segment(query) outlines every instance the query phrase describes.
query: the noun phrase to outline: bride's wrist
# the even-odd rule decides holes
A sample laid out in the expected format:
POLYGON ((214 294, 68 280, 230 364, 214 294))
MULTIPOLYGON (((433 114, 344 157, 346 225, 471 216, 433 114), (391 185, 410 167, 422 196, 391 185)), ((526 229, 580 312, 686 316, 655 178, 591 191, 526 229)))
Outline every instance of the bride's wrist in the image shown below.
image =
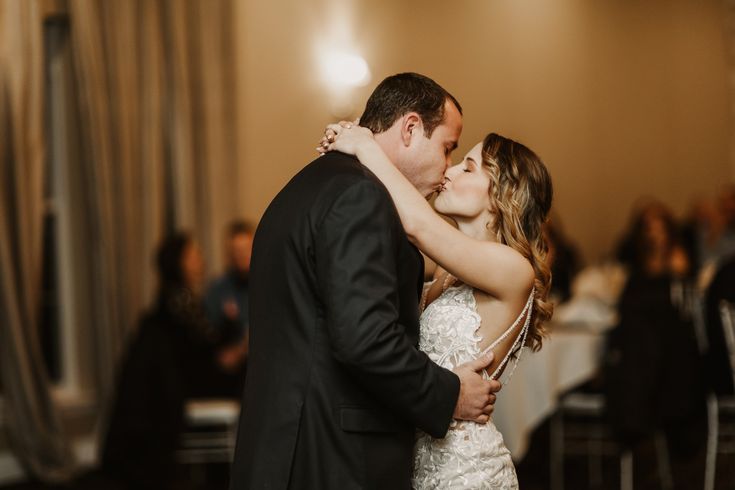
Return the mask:
POLYGON ((356 157, 362 161, 365 157, 369 157, 370 154, 375 151, 379 148, 377 142, 373 139, 366 139, 358 144, 356 147, 356 157))

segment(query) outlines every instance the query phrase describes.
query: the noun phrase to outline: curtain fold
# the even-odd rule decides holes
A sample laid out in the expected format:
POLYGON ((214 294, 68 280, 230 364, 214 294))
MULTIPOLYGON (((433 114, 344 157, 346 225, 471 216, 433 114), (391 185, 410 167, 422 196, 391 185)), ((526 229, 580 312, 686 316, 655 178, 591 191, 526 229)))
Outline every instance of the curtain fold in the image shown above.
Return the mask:
POLYGON ((86 149, 85 176, 90 194, 92 248, 94 294, 93 298, 98 392, 104 407, 108 404, 114 387, 117 364, 140 313, 150 301, 156 285, 152 270, 152 254, 166 231, 188 228, 202 242, 206 257, 212 264, 220 254, 219 240, 225 223, 237 215, 235 167, 234 106, 225 88, 234 86, 231 29, 226 27, 232 20, 230 0, 133 0, 122 2, 102 2, 95 0, 69 0, 72 47, 81 102, 82 138, 86 149))
POLYGON ((71 0, 70 7, 71 39, 81 105, 81 136, 85 154, 83 172, 89 194, 91 241, 90 245, 93 275, 93 322, 96 334, 97 389, 101 400, 108 400, 114 386, 116 363, 126 344, 127 337, 154 288, 151 266, 152 251, 164 233, 165 202, 163 177, 164 163, 164 111, 162 103, 161 63, 162 59, 160 41, 155 35, 158 25, 158 1, 103 2, 84 0, 71 0))
MULTIPOLYGON (((156 287, 152 261, 154 251, 166 232, 185 227, 201 240, 208 263, 216 264, 221 253, 219 244, 224 223, 238 215, 234 128, 235 122, 231 0, 70 0, 66 2, 79 117, 80 162, 72 166, 82 183, 85 236, 74 237, 74 246, 82 246, 90 263, 90 277, 80 279, 90 284, 88 303, 92 324, 95 390, 101 406, 100 431, 114 390, 118 362, 143 310, 151 300, 156 287)), ((0 0, 0 242, 0 373, 6 423, 15 454, 33 476, 50 481, 66 480, 73 472, 73 458, 51 395, 51 388, 41 354, 37 328, 40 310, 44 200, 44 38, 41 0, 0 0)))
POLYGON ((220 0, 205 2, 198 0, 184 0, 177 2, 163 2, 163 34, 166 45, 166 68, 168 96, 168 116, 171 124, 168 129, 171 143, 171 171, 175 227, 191 229, 202 242, 207 261, 212 265, 220 262, 220 241, 225 223, 236 216, 237 205, 236 172, 237 161, 235 135, 235 81, 232 19, 233 9, 231 0, 220 0))
POLYGON ((22 465, 35 476, 46 481, 63 481, 70 477, 74 468, 71 452, 61 427, 60 419, 50 393, 50 384, 43 362, 38 335, 38 324, 41 300, 42 228, 44 209, 43 183, 44 179, 43 58, 43 35, 39 4, 36 0, 1 0, 0 5, 0 237, 0 362, 7 432, 12 449, 22 465))

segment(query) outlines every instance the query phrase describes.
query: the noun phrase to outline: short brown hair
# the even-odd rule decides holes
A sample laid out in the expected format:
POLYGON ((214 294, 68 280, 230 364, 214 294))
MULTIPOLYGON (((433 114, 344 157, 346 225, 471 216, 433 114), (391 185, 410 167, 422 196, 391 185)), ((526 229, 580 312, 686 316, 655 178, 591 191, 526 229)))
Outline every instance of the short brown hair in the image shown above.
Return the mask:
POLYGON ((386 78, 377 86, 367 101, 365 109, 360 119, 360 125, 368 128, 374 133, 380 133, 387 130, 401 117, 410 112, 416 112, 422 120, 425 136, 430 137, 436 127, 440 125, 444 118, 445 104, 447 100, 451 101, 461 114, 463 110, 456 98, 434 81, 426 76, 415 73, 401 73, 386 78))

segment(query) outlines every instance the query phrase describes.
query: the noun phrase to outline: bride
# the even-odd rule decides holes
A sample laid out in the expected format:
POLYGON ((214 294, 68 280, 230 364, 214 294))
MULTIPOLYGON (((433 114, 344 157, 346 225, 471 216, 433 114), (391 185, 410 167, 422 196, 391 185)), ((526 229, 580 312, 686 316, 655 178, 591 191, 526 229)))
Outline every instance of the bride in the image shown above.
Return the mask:
MULTIPOLYGON (((322 152, 335 150, 354 155, 383 182, 392 197, 408 237, 422 252, 437 263, 433 281, 425 285, 420 322, 420 348, 437 364, 450 369, 492 350, 496 358, 486 374, 498 379, 510 362, 514 363, 504 378, 509 379, 525 346, 539 350, 544 332, 543 325, 551 316, 552 306, 547 300, 550 284, 550 272, 545 260, 547 248, 541 231, 552 201, 552 184, 547 169, 536 154, 522 144, 493 133, 471 149, 462 162, 448 169, 441 189, 434 202, 435 211, 393 164, 375 141, 370 130, 351 123, 329 124, 318 149, 322 152), (449 218, 457 224, 455 229, 439 215, 449 218)), ((436 439, 420 432, 415 447, 413 486, 416 490, 456 488, 489 489, 518 488, 518 483, 510 454, 492 421, 484 424, 455 420, 445 439, 436 439)))

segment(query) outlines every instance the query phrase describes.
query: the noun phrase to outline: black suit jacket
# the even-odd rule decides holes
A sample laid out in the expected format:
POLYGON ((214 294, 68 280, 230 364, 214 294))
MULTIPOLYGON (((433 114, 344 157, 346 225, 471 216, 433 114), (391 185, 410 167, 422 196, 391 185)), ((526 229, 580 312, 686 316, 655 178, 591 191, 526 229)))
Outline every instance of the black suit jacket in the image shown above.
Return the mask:
POLYGON ((457 376, 433 363, 418 349, 418 304, 423 265, 420 254, 408 241, 388 192, 375 176, 354 158, 340 153, 330 153, 314 161, 293 178, 270 204, 256 232, 251 269, 250 296, 250 357, 230 489, 409 489, 416 426, 435 437, 445 436, 460 389, 457 376))

